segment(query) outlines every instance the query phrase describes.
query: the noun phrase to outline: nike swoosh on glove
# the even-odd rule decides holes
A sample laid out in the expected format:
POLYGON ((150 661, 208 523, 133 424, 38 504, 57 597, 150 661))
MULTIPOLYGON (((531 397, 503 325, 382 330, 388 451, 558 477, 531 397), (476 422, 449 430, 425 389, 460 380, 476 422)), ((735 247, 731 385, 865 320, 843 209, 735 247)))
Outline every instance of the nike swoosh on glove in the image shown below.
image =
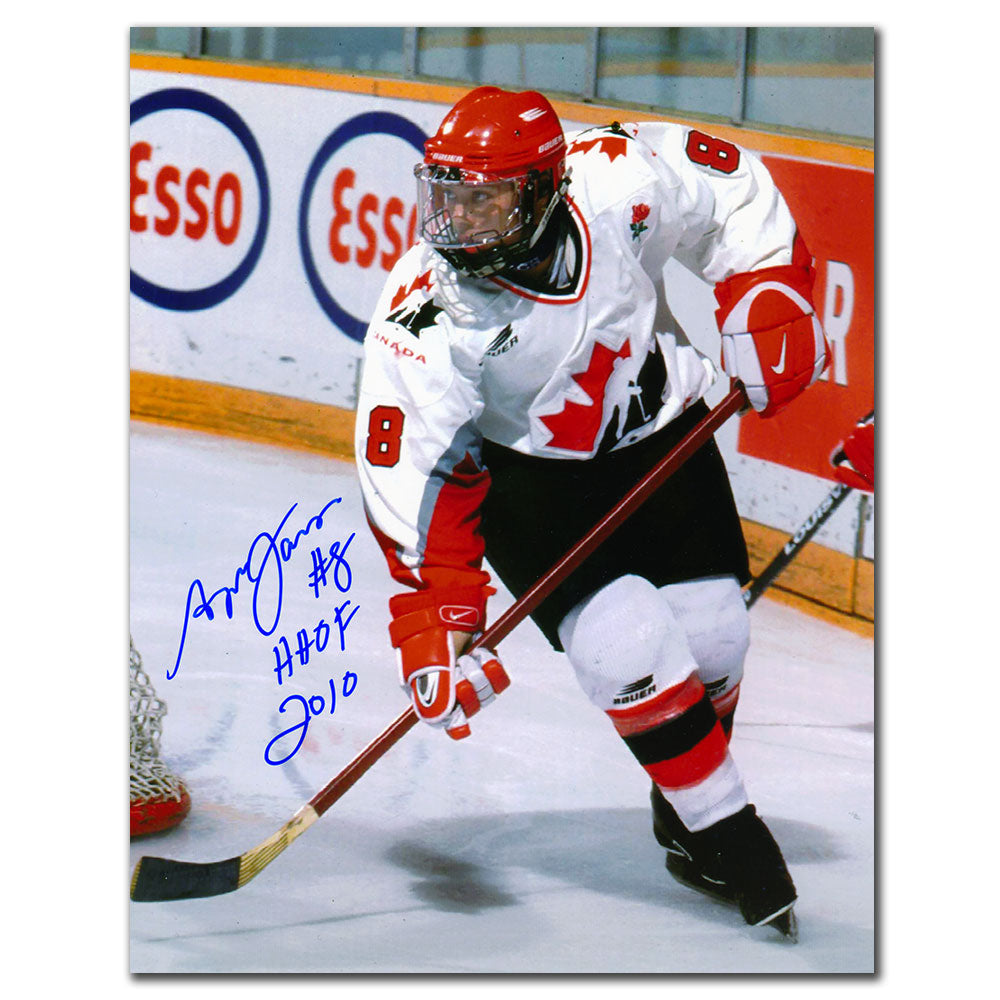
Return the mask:
POLYGON ((420 720, 434 727, 444 728, 452 739, 462 739, 471 734, 468 720, 509 686, 510 680, 496 653, 480 647, 457 657, 453 637, 454 625, 440 618, 439 608, 428 608, 394 619, 390 626, 391 641, 397 652, 400 684, 409 696, 414 709, 420 720))
POLYGON ((734 275, 715 286, 715 296, 720 305, 716 317, 722 337, 722 366, 727 373, 743 383, 751 406, 764 418, 777 414, 821 375, 831 359, 829 347, 811 300, 815 272, 809 265, 785 265, 734 275))

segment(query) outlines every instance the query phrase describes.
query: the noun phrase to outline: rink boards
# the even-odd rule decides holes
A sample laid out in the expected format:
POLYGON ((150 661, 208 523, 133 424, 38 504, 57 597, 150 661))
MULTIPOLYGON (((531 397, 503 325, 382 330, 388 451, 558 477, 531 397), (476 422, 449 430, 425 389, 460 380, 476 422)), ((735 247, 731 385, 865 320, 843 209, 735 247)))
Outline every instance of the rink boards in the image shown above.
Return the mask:
MULTIPOLYGON (((130 325, 131 409, 134 416, 349 457, 361 337, 388 270, 413 239, 414 193, 412 170, 425 138, 464 88, 342 76, 321 72, 132 54, 130 79, 130 325)), ((791 411, 767 422, 750 415, 725 427, 719 436, 757 570, 830 489, 829 453, 874 399, 874 155, 869 149, 703 123, 694 125, 761 153, 787 198, 817 261, 816 300, 834 349, 832 370, 791 411)), ((781 587, 864 621, 874 618, 874 525, 870 503, 852 497, 780 580, 781 587)), ((672 306, 694 343, 714 358, 719 352, 711 288, 674 266, 672 306)), ((567 130, 618 119, 649 119, 661 116, 556 101, 567 130)))

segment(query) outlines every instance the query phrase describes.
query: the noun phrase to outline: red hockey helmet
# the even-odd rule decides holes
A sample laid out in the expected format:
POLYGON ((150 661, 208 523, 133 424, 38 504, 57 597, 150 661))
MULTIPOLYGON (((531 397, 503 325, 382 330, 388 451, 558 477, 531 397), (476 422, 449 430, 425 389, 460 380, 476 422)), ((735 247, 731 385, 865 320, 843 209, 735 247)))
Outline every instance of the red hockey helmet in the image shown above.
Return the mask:
POLYGON ((425 159, 414 168, 418 184, 418 224, 421 237, 457 268, 478 277, 510 268, 532 266, 540 239, 569 182, 565 164, 566 143, 558 117, 545 96, 533 91, 515 93, 484 85, 470 92, 448 112, 436 134, 425 143, 425 159))

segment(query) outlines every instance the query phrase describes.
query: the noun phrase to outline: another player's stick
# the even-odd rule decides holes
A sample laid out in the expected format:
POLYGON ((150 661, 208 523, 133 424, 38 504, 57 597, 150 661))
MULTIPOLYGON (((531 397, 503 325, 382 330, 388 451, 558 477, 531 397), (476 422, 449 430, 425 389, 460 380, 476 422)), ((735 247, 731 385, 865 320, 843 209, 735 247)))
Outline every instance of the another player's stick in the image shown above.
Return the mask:
MULTIPOLYGON (((142 857, 134 869, 129 896, 136 901, 164 901, 206 897, 231 892, 245 885, 307 829, 377 761, 417 723, 418 717, 410 706, 364 750, 349 765, 295 813, 285 825, 265 841, 241 855, 223 861, 203 863, 182 862, 156 857, 142 857)), ((550 594, 560 583, 704 444, 727 419, 747 404, 743 386, 734 381, 728 395, 710 411, 597 525, 484 632, 473 645, 494 648, 550 594)))
POLYGON ((750 608, 775 579, 791 562, 806 544, 838 508, 852 491, 851 487, 838 482, 801 526, 787 541, 784 546, 744 592, 743 596, 746 606, 750 608))
MULTIPOLYGON (((751 607, 776 578, 791 562, 808 542, 839 507, 852 491, 851 487, 838 482, 792 536, 787 541, 783 547, 743 593, 744 600, 747 607, 751 607)), ((841 452, 837 452, 831 460, 834 465, 843 456, 841 452)), ((873 411, 862 419, 867 421, 873 417, 873 411)))

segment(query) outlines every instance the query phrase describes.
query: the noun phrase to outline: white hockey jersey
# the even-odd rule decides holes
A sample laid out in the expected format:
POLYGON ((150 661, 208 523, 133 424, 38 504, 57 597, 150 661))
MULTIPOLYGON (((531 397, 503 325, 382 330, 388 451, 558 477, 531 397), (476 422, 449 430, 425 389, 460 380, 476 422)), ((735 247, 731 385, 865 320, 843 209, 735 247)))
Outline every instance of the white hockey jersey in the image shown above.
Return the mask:
POLYGON ((598 127, 567 137, 571 182, 567 198, 573 224, 564 269, 569 281, 558 293, 541 294, 518 286, 503 275, 478 280, 455 272, 438 253, 418 242, 392 270, 366 335, 355 450, 367 514, 396 580, 418 590, 462 591, 464 600, 486 585, 477 512, 490 480, 479 459, 482 438, 532 456, 583 462, 601 451, 625 447, 658 430, 704 394, 717 376, 713 362, 690 345, 670 311, 662 270, 671 257, 711 284, 752 269, 791 264, 796 230, 791 214, 766 169, 754 154, 690 128, 663 122, 598 127))

